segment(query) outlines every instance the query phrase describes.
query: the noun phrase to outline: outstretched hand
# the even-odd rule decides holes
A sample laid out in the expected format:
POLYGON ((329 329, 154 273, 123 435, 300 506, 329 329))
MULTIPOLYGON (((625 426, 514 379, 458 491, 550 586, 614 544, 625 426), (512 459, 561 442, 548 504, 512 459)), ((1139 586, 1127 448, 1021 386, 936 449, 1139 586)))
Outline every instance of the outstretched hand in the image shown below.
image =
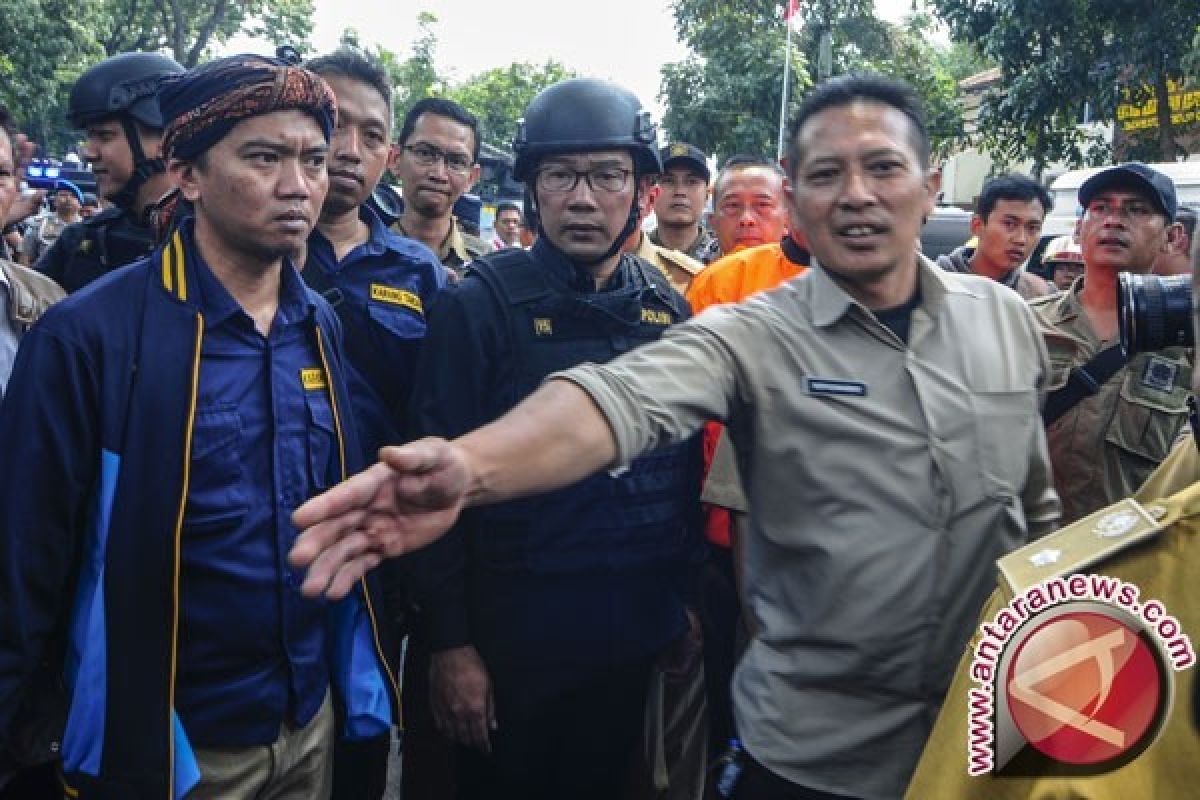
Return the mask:
POLYGON ((301 533, 288 558, 295 567, 309 567, 302 589, 307 596, 325 595, 333 599, 343 598, 368 571, 385 559, 418 549, 441 537, 455 521, 465 504, 471 473, 462 449, 443 439, 428 438, 402 446, 382 448, 380 462, 298 507, 292 519, 301 533))

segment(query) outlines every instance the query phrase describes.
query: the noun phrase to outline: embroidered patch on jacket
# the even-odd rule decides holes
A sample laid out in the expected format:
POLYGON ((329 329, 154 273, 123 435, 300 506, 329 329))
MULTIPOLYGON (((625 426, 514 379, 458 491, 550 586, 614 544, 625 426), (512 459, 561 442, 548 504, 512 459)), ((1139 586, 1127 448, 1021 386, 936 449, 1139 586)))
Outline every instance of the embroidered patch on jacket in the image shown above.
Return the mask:
POLYGON ((655 325, 667 326, 673 323, 672 315, 668 312, 643 308, 641 311, 641 318, 642 322, 655 325))
POLYGON ((370 299, 404 307, 423 314, 423 305, 420 297, 415 293, 404 289, 374 283, 370 285, 370 299))
POLYGON ((852 396, 865 397, 867 393, 867 383, 856 381, 807 377, 806 382, 806 390, 809 395, 840 396, 852 396))
POLYGON ((1173 389, 1178 371, 1178 364, 1166 360, 1158 357, 1152 357, 1147 360, 1141 379, 1141 384, 1146 387, 1161 392, 1169 392, 1173 389))
POLYGON ((553 335, 553 324, 551 318, 534 318, 533 322, 535 335, 542 336, 548 336, 553 335))
POLYGON ((318 367, 300 369, 300 376, 303 388, 308 391, 319 390, 323 390, 327 388, 327 383, 323 369, 318 367))

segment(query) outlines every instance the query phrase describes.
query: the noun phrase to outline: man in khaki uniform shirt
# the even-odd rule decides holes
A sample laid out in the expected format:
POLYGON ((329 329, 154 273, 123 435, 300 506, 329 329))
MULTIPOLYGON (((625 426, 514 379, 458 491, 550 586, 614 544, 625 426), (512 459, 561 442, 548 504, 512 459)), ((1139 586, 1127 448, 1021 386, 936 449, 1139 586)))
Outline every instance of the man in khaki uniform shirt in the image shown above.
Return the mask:
POLYGON ((659 269, 672 287, 682 295, 686 294, 693 278, 705 268, 703 264, 684 253, 655 243, 641 228, 641 224, 651 211, 661 191, 661 187, 655 186, 645 196, 639 196, 639 221, 638 226, 625 241, 624 250, 652 264, 659 269))
POLYGON ((417 102, 406 114, 389 167, 403 187, 404 212, 391 228, 401 235, 422 242, 435 252, 454 280, 460 277, 466 264, 478 257, 492 251, 491 246, 463 230, 452 212, 454 204, 478 179, 480 172, 478 161, 480 142, 477 119, 455 102, 441 98, 426 98, 417 102))
MULTIPOLYGON (((1091 529, 1114 509, 1106 509, 1047 537, 1025 551, 1014 552, 1006 561, 1000 584, 979 619, 990 620, 1022 589, 1054 576, 1072 573, 1094 573, 1119 578, 1139 586, 1141 597, 1159 599, 1195 646, 1200 630, 1200 498, 1200 455, 1194 435, 1180 441, 1135 497, 1147 513, 1143 525, 1116 536, 1096 536, 1091 529), (1057 553, 1053 559, 1037 557, 1046 552, 1057 553), (1084 545, 1071 550, 1071 542, 1084 545)), ((958 800, 1128 800, 1132 798, 1179 800, 1196 797, 1200 789, 1200 705, 1195 666, 1175 674, 1175 694, 1159 739, 1130 763, 1089 775, 1073 775, 1071 769, 1042 758, 1034 775, 1001 774, 972 777, 967 774, 970 669, 975 643, 974 637, 967 649, 907 795, 912 800, 943 797, 958 800)), ((1193 262, 1195 291, 1200 271, 1193 262)), ((1200 382, 1193 378, 1193 391, 1200 391, 1200 382)), ((1193 252, 1194 262, 1200 258, 1199 246, 1193 252)), ((1200 316, 1192 320, 1200 333, 1200 316)))
POLYGON ((1158 253, 1166 251, 1179 229, 1171 224, 1177 207, 1172 180, 1142 164, 1133 163, 1107 169, 1086 180, 1079 190, 1079 200, 1085 211, 1079 231, 1085 274, 1068 291, 1030 302, 1051 358, 1050 396, 1046 403, 1047 433, 1056 486, 1063 503, 1063 523, 1070 523, 1133 493, 1165 457, 1186 418, 1186 400, 1191 382, 1191 355, 1181 347, 1139 354, 1054 420, 1055 392, 1067 386, 1073 372, 1109 348, 1119 348, 1116 305, 1118 272, 1148 273, 1158 253))
POLYGON ((789 143, 796 217, 802 222, 815 260, 809 273, 738 305, 715 308, 606 366, 583 366, 557 376, 502 419, 450 443, 432 438, 383 452, 384 461, 296 512, 305 531, 291 555, 294 564, 310 565, 305 591, 340 595, 363 569, 438 536, 464 506, 566 485, 597 469, 628 464, 637 454, 693 433, 710 417, 726 421, 740 459, 750 505, 745 560, 748 600, 757 631, 735 678, 735 709, 747 758, 734 798, 899 798, 910 776, 990 581, 989 562, 1054 526, 1059 515, 1036 406, 1046 360, 1031 317, 1021 298, 987 279, 945 273, 913 252, 922 217, 932 209, 939 182, 928 161, 928 140, 912 88, 877 76, 844 76, 822 84, 807 98, 793 125, 789 143))

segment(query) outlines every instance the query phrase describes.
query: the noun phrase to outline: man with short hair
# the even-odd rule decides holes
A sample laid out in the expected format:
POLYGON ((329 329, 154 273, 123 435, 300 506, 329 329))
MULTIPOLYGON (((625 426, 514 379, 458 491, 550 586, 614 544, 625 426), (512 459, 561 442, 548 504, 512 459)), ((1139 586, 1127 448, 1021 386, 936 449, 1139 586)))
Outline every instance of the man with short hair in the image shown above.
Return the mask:
POLYGON ((706 159, 699 149, 687 143, 678 142, 660 150, 660 157, 663 162, 663 171, 657 182, 660 191, 654 204, 657 227, 649 235, 650 241, 655 245, 684 253, 702 264, 710 263, 720 256, 720 246, 715 236, 707 230, 703 220, 708 194, 710 174, 706 159))
POLYGON ((1050 195, 1042 185, 1025 176, 1014 174, 992 179, 985 184, 976 202, 976 209, 970 220, 971 231, 976 240, 976 247, 963 246, 937 259, 938 265, 947 270, 977 274, 999 282, 1016 291, 1027 300, 1053 293, 1054 289, 1042 278, 1022 268, 1039 242, 1044 218, 1053 205, 1050 195))
POLYGON ((373 600, 362 582, 343 605, 314 602, 299 594, 300 575, 282 559, 296 537, 289 515, 306 498, 337 482, 360 461, 337 319, 325 301, 305 286, 289 259, 311 232, 327 188, 326 153, 337 113, 333 95, 318 76, 271 58, 236 56, 209 62, 164 87, 162 97, 169 174, 187 211, 152 256, 102 278, 50 310, 25 338, 0 416, 0 561, 0 741, 10 742, 30 677, 44 657, 58 668, 70 703, 60 756, 69 794, 91 797, 328 799, 335 715, 345 736, 368 737, 388 732, 399 697, 380 647, 373 600))
POLYGON ((1175 224, 1180 230, 1170 243, 1167 252, 1160 253, 1155 262, 1152 272, 1159 275, 1190 275, 1192 245, 1196 240, 1195 233, 1197 225, 1197 207, 1186 205, 1178 205, 1175 224))
POLYGON ((639 220, 638 225, 626 240, 623 250, 633 254, 656 267, 667 280, 673 289, 681 295, 685 295, 693 278, 704 270, 704 265, 686 254, 654 243, 642 229, 641 224, 655 206, 660 193, 660 187, 654 184, 648 191, 639 195, 639 220))
POLYGON ((445 283, 446 271, 429 248, 387 229, 367 203, 391 157, 391 89, 383 69, 353 50, 345 49, 311 60, 305 67, 323 78, 332 89, 338 104, 338 127, 331 138, 328 165, 330 184, 315 228, 308 241, 307 260, 303 275, 308 284, 325 294, 344 323, 347 357, 383 402, 391 422, 400 430, 411 394, 413 375, 425 327, 425 315, 430 299, 445 283))
POLYGON ((496 208, 493 225, 496 235, 492 243, 493 248, 497 250, 512 247, 521 247, 520 236, 522 217, 522 210, 517 204, 505 201, 498 204, 496 208))
MULTIPOLYGON (((796 215, 814 256, 806 274, 744 303, 714 308, 617 360, 556 373, 504 418, 449 442, 431 439, 381 451, 383 461, 296 512, 304 533, 290 557, 310 566, 305 590, 337 596, 381 555, 405 552, 442 534, 460 512, 481 513, 490 502, 552 490, 598 470, 612 469, 696 431, 708 418, 726 419, 742 465, 749 508, 744 554, 751 615, 758 625, 734 681, 740 752, 730 774, 735 800, 896 797, 903 792, 992 579, 985 566, 1027 540, 1054 528, 1058 510, 1036 408, 1046 355, 1026 303, 991 280, 946 272, 917 254, 913 245, 940 186, 918 100, 912 87, 877 76, 852 75, 828 80, 809 93, 790 128, 788 160, 796 215)), ((507 550, 515 544, 512 532, 493 527, 484 533, 484 546, 507 550)))
POLYGON ((481 144, 478 120, 454 101, 432 97, 419 100, 407 111, 389 167, 403 188, 404 211, 392 228, 403 236, 417 240, 430 248, 457 279, 462 276, 466 264, 493 249, 477 237, 462 230, 453 213, 455 202, 478 181, 480 170, 478 159, 481 144))
POLYGON ((86 130, 86 141, 81 153, 91 166, 98 190, 114 207, 65 230, 36 263, 34 267, 56 281, 71 294, 107 272, 148 255, 156 243, 149 210, 172 188, 161 155, 161 141, 164 125, 157 98, 157 88, 165 78, 183 73, 183 68, 170 58, 156 53, 124 53, 110 57, 86 70, 73 85, 68 100, 67 116, 72 126, 86 130))
POLYGON ((51 211, 30 220, 21 247, 21 261, 27 266, 34 264, 53 243, 67 226, 78 222, 81 218, 80 210, 83 202, 83 195, 79 187, 69 180, 57 180, 52 197, 52 207, 51 211))
MULTIPOLYGON (((314 232, 307 239, 307 260, 302 274, 307 284, 327 297, 342 323, 347 358, 368 386, 352 397, 359 434, 367 454, 398 438, 405 425, 418 354, 425 332, 425 315, 435 293, 446 284, 446 270, 427 246, 389 230, 367 203, 386 168, 391 150, 392 94, 387 75, 379 65, 353 49, 342 49, 309 61, 305 67, 327 81, 338 103, 338 125, 331 138, 328 161, 329 185, 314 232)), ((334 797, 359 800, 384 796, 390 735, 363 742, 339 742, 335 756, 334 797)), ((380 572, 387 603, 385 618, 386 646, 395 666, 399 664, 403 637, 407 631, 407 592, 393 564, 380 572)))
POLYGON ((1175 245, 1182 231, 1174 223, 1178 203, 1172 179, 1140 162, 1131 162, 1097 172, 1081 185, 1077 197, 1084 210, 1078 234, 1084 261, 1084 276, 1069 291, 1030 302, 1052 360, 1047 399, 1043 409, 1056 488, 1063 503, 1063 523, 1071 523, 1134 492, 1165 457, 1187 418, 1187 399, 1191 387, 1192 357, 1187 349, 1174 347, 1126 358, 1119 343, 1117 292, 1118 273, 1149 274, 1157 258, 1175 245))
POLYGON ((743 155, 729 157, 719 173, 713 187, 714 210, 711 219, 712 229, 718 240, 721 254, 728 255, 743 249, 781 241, 787 226, 787 210, 784 195, 784 173, 780 167, 760 157, 743 155))

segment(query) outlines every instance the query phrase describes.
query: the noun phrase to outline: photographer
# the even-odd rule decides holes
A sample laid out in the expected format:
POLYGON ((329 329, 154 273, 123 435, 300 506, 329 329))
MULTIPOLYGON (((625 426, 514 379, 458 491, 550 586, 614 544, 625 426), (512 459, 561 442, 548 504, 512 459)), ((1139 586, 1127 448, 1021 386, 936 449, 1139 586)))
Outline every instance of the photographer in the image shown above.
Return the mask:
POLYGON ((1063 523, 1070 523, 1133 493, 1163 459, 1185 420, 1192 367, 1190 353, 1179 347, 1125 357, 1118 342, 1117 273, 1149 274, 1158 255, 1172 249, 1181 227, 1173 225, 1178 205, 1172 179, 1139 162, 1131 162, 1096 173, 1080 186, 1078 199, 1085 212, 1080 224, 1079 238, 1084 260, 1084 277, 1065 292, 1030 302, 1049 351, 1052 368, 1050 391, 1043 411, 1056 487, 1063 504, 1063 523))

